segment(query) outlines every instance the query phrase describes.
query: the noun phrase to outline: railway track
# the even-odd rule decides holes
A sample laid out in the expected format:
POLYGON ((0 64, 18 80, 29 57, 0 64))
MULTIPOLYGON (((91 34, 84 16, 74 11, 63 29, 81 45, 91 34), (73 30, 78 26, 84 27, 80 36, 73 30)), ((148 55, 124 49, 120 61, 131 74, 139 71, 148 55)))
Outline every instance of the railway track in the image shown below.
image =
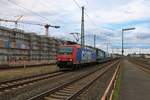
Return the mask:
POLYGON ((7 92, 11 92, 11 90, 16 90, 20 88, 25 88, 27 86, 33 85, 33 84, 41 81, 47 79, 55 78, 60 76, 63 75, 70 73, 72 72, 67 72, 66 74, 66 71, 61 72, 63 71, 56 71, 54 72, 48 73, 37 75, 27 77, 16 79, 6 81, 0 82, 0 95, 7 92))
MULTIPOLYGON (((24 68, 24 64, 18 65, 4 64, 6 65, 0 65, 0 71, 7 70, 11 70, 20 69, 24 68)), ((53 64, 36 64, 38 65, 32 64, 28 64, 30 65, 25 64, 26 69, 27 68, 36 67, 41 67, 51 65, 56 65, 52 63, 53 64)))
POLYGON ((109 65, 106 66, 98 69, 96 70, 79 77, 75 78, 72 80, 66 81, 65 83, 58 85, 58 86, 51 89, 42 93, 32 97, 27 100, 39 100, 43 99, 50 100, 71 100, 75 99, 75 100, 79 99, 78 97, 87 90, 87 88, 93 84, 94 84, 95 81, 101 78, 104 74, 118 63, 118 61, 116 62, 114 64, 114 62, 109 65))
POLYGON ((135 58, 135 60, 140 61, 140 62, 145 64, 148 65, 150 64, 150 59, 139 58, 135 58))
POLYGON ((0 82, 0 93, 2 93, 10 91, 13 89, 13 90, 18 88, 33 84, 33 83, 46 79, 58 76, 64 74, 65 72, 56 71, 56 72, 47 73, 33 76, 23 78, 11 80, 3 82, 0 82))
POLYGON ((148 65, 136 60, 130 59, 131 62, 137 65, 138 65, 139 68, 145 72, 150 74, 150 65, 148 65))

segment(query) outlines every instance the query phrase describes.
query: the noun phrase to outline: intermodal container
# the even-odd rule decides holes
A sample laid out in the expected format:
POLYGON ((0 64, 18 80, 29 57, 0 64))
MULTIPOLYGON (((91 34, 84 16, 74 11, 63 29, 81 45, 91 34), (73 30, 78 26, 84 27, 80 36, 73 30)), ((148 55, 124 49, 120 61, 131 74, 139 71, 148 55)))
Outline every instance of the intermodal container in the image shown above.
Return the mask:
POLYGON ((88 48, 80 48, 79 50, 78 48, 77 54, 77 58, 76 56, 77 60, 76 58, 77 62, 85 63, 89 63, 95 61, 96 61, 96 51, 94 49, 88 48))

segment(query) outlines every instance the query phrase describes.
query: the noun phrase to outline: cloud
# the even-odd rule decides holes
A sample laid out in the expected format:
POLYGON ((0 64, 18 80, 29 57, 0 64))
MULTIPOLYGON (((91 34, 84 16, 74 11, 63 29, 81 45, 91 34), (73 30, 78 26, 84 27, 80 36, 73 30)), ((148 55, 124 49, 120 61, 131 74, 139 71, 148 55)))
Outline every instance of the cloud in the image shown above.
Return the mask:
MULTIPOLYGON (((80 6, 84 5, 85 7, 85 11, 87 15, 89 16, 85 15, 85 27, 86 43, 90 45, 93 45, 93 39, 91 38, 95 34, 97 37, 97 46, 101 48, 105 49, 106 47, 104 43, 108 42, 111 43, 112 47, 120 48, 121 46, 121 29, 123 28, 134 27, 137 29, 133 31, 128 31, 124 33, 124 36, 127 47, 128 48, 135 47, 133 43, 137 43, 142 44, 139 48, 145 48, 144 44, 141 43, 145 43, 145 44, 149 42, 150 32, 150 10, 149 12, 150 6, 150 1, 148 0, 93 0, 76 0, 79 4, 80 6)), ((75 32, 79 32, 80 34, 81 18, 81 9, 75 4, 73 0, 18 0, 1 0, 0 2, 1 10, 0 8, 1 13, 0 18, 9 19, 14 19, 15 21, 17 15, 23 15, 22 21, 25 21, 35 23, 41 23, 61 26, 61 28, 60 29, 56 29, 50 28, 49 31, 50 36, 52 36, 60 38, 64 38, 72 40, 75 39, 68 33, 75 32), (23 8, 28 8, 26 9, 23 8)), ((39 34, 44 34, 45 29, 43 28, 45 27, 35 26, 31 25, 19 24, 19 28, 21 28, 27 31, 33 31, 38 33, 39 34)), ((1 24, 9 26, 13 27, 13 24, 7 24, 1 23, 1 24)))

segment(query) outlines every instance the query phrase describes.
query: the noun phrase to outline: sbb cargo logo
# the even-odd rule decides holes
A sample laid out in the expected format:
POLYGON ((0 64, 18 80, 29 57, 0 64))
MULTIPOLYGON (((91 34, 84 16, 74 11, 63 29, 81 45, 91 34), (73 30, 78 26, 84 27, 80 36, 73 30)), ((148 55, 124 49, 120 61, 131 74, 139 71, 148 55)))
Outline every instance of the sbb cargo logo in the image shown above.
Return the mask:
POLYGON ((82 54, 81 59, 84 60, 91 60, 92 59, 91 55, 92 55, 90 51, 82 51, 82 54))

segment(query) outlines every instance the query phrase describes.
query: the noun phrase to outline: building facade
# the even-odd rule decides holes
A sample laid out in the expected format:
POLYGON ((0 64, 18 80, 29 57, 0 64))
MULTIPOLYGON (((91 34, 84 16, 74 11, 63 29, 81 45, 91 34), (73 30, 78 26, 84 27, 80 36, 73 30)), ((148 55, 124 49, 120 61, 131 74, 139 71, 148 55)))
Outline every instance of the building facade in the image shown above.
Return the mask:
POLYGON ((59 46, 65 44, 65 41, 51 37, 41 36, 43 35, 38 35, 35 33, 26 32, 22 30, 18 29, 12 29, 0 26, 0 65, 22 66, 23 65, 30 65, 34 64, 35 65, 44 64, 48 64, 55 63, 56 61, 57 50, 59 46))

